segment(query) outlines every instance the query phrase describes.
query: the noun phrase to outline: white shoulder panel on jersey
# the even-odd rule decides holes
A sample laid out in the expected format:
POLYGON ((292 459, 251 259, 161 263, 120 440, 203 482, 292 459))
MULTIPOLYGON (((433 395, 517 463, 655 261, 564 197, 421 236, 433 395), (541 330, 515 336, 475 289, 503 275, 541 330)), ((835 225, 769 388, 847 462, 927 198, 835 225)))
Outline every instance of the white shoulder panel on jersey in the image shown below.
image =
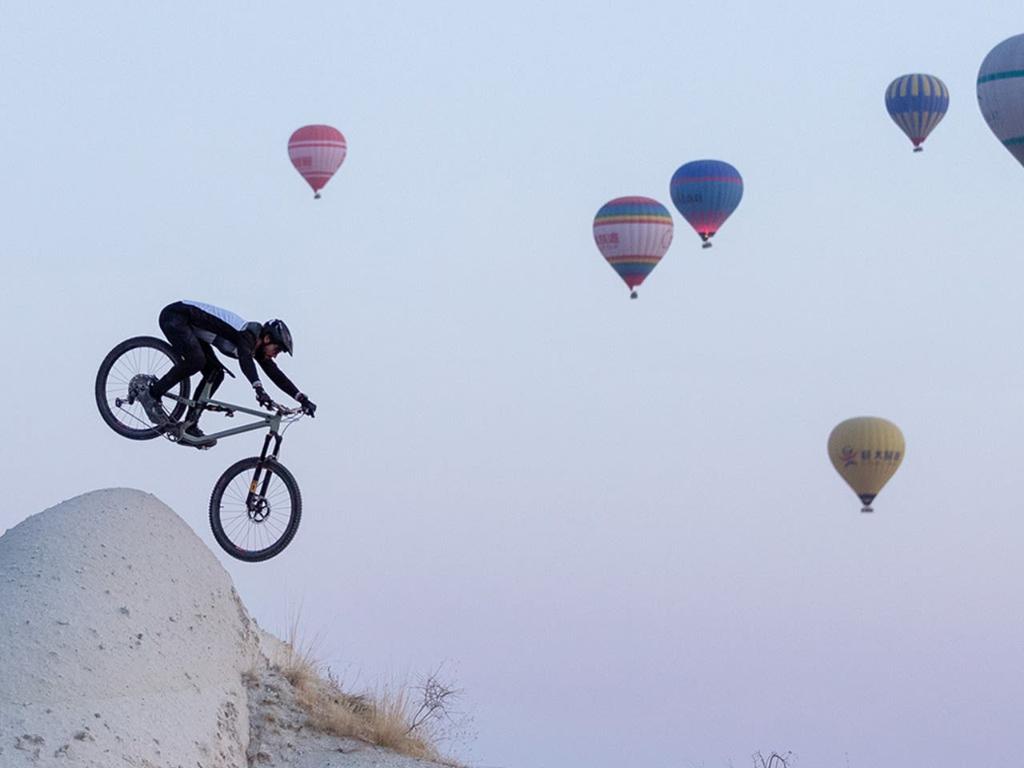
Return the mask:
POLYGON ((248 322, 236 314, 225 309, 208 304, 189 300, 183 300, 182 303, 195 307, 214 316, 223 321, 235 329, 241 331, 248 322))

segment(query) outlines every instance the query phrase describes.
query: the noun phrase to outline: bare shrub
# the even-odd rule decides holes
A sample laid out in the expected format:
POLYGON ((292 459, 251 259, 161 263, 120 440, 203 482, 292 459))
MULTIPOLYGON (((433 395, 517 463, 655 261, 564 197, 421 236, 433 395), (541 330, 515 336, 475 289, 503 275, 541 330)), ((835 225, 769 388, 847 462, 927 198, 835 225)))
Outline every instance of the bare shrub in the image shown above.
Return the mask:
POLYGON ((416 698, 417 706, 408 718, 408 733, 417 732, 430 734, 435 738, 444 738, 449 731, 449 726, 457 726, 455 705, 462 691, 443 681, 440 676, 443 665, 439 665, 435 671, 424 678, 420 685, 413 687, 419 694, 416 698))
POLYGON ((752 757, 755 768, 789 768, 795 759, 795 755, 791 751, 781 754, 773 751, 767 758, 763 755, 761 751, 757 751, 752 757))
POLYGON ((375 694, 372 718, 375 742, 407 754, 440 761, 439 744, 456 736, 465 725, 467 718, 455 709, 461 691, 441 678, 442 664, 414 685, 405 683, 392 687, 384 687, 375 694))

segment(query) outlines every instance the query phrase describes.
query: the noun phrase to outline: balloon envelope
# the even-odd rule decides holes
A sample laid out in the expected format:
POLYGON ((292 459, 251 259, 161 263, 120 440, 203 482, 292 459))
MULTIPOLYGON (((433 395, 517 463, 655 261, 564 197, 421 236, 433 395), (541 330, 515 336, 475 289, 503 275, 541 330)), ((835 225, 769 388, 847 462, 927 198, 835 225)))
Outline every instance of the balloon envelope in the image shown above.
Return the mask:
POLYGON ((977 97, 982 115, 995 135, 1020 163, 1024 165, 1024 33, 1005 40, 992 49, 982 62, 977 79, 977 97))
POLYGON ((659 262, 671 244, 673 233, 673 222, 668 209, 657 201, 647 197, 630 196, 613 199, 599 209, 593 223, 593 236, 601 253, 630 289, 634 289, 641 284, 659 262))
POLYGON ((726 162, 715 160, 700 160, 687 163, 678 168, 671 180, 670 191, 674 205, 704 241, 706 246, 710 246, 709 240, 719 229, 737 207, 743 195, 743 180, 736 168, 726 162))
POLYGON ((886 90, 885 99, 886 109, 893 120, 908 137, 916 149, 921 144, 944 117, 949 105, 949 91, 941 79, 931 75, 917 73, 904 75, 895 79, 886 90))
POLYGON ((837 471, 864 503, 863 512, 873 511, 869 505, 899 467, 905 454, 905 443, 903 435, 896 425, 884 419, 875 417, 856 417, 842 422, 833 429, 828 440, 829 457, 837 471))
POLYGON ((315 193, 315 197, 320 198, 319 190, 324 187, 344 161, 347 151, 347 143, 341 132, 331 126, 323 125, 309 125, 297 129, 291 136, 288 143, 288 153, 293 165, 309 184, 315 193))

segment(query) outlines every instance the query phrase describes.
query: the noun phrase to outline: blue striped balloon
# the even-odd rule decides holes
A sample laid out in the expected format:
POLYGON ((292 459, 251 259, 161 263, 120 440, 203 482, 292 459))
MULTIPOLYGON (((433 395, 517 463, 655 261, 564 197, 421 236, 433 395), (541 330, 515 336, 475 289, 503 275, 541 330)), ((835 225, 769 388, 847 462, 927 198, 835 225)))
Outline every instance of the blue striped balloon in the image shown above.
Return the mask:
POLYGON ((921 144, 944 117, 949 105, 949 92, 942 80, 932 75, 916 73, 904 75, 893 80, 886 90, 885 103, 888 113, 894 121, 913 143, 915 152, 922 152, 921 144))
POLYGON ((681 214, 701 237, 704 248, 711 247, 710 240, 738 206, 743 196, 743 180, 736 168, 724 161, 707 159, 688 162, 677 169, 670 181, 670 194, 674 204, 681 214))
POLYGON ((995 135, 1017 160, 1024 166, 1024 33, 1005 40, 990 51, 981 64, 977 82, 977 97, 982 115, 995 135))

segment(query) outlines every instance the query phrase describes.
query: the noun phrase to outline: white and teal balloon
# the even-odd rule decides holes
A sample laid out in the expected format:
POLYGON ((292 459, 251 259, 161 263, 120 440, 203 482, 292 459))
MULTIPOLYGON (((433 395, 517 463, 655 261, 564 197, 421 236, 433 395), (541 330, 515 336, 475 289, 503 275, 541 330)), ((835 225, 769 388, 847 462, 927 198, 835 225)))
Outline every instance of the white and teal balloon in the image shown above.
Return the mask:
POLYGON ((980 109, 984 118, 995 135, 1018 161, 1024 166, 1024 33, 1006 39, 990 51, 981 64, 977 82, 977 95, 980 109))

